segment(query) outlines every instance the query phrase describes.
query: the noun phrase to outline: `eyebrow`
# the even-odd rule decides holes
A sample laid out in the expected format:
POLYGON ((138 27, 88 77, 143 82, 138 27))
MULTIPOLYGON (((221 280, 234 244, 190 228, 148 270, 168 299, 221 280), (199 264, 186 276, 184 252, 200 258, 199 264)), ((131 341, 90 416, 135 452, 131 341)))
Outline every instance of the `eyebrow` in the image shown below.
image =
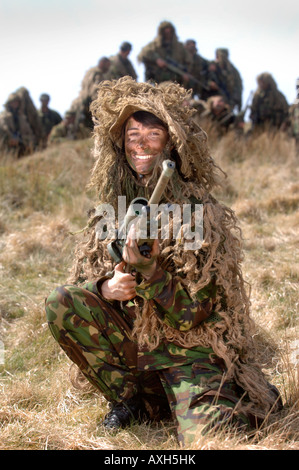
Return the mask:
MULTIPOLYGON (((161 126, 157 125, 148 125, 150 126, 146 126, 150 129, 157 129, 161 130, 165 129, 161 126)), ((127 132, 133 130, 141 131, 140 130, 140 129, 136 127, 131 127, 126 129, 127 132)))

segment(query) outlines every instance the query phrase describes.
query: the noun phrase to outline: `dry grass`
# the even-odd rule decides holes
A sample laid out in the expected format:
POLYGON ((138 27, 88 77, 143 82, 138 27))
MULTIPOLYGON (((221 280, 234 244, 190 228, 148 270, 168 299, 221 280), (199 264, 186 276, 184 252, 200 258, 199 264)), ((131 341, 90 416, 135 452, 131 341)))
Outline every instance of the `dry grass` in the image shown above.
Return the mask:
MULTIPOLYGON (((91 388, 75 389, 70 378, 70 363, 51 337, 46 324, 43 305, 45 296, 56 286, 65 281, 70 263, 74 241, 69 232, 84 227, 90 203, 89 195, 84 192, 92 164, 90 153, 91 142, 87 140, 60 145, 17 161, 4 155, 0 156, 0 283, 1 290, 0 309, 0 336, 5 346, 5 363, 0 369, 0 449, 72 449, 179 450, 171 424, 159 425, 135 425, 114 435, 106 433, 100 423, 107 410, 107 402, 91 388)), ((230 135, 220 140, 212 138, 210 143, 213 155, 228 174, 222 190, 217 191, 217 197, 233 207, 239 217, 244 236, 245 257, 244 272, 252 290, 252 313, 258 325, 256 345, 260 360, 271 381, 280 389, 285 406, 283 412, 270 418, 255 436, 242 435, 226 430, 200 438, 191 445, 193 450, 234 450, 298 449, 299 413, 299 375, 296 366, 296 351, 292 350, 298 337, 298 224, 299 180, 293 142, 279 134, 271 139, 264 135, 254 140, 236 140, 230 135)))

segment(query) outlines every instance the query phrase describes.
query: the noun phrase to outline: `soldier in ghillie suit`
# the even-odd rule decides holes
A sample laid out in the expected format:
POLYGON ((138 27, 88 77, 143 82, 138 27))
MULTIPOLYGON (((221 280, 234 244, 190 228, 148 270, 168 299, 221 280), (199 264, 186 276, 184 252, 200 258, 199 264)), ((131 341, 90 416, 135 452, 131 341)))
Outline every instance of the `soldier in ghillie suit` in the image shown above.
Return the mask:
POLYGON ((215 199, 210 192, 220 181, 220 173, 209 152, 206 134, 192 120, 193 110, 183 104, 192 94, 175 83, 154 86, 125 77, 117 81, 100 84, 97 98, 91 106, 95 122, 94 147, 95 162, 90 183, 99 196, 99 202, 117 210, 119 196, 126 196, 128 203, 137 196, 149 197, 161 172, 161 163, 165 158, 176 162, 176 170, 160 201, 171 204, 191 204, 194 217, 197 204, 202 204, 204 241, 200 248, 190 250, 185 244, 189 237, 155 239, 149 257, 140 254, 134 236, 134 228, 130 228, 121 263, 115 264, 106 248, 111 240, 100 237, 98 229, 102 219, 97 208, 92 212, 82 240, 78 242, 70 283, 53 291, 45 302, 50 331, 66 353, 78 366, 89 381, 102 393, 112 406, 103 423, 108 429, 120 428, 145 415, 151 420, 173 417, 179 442, 185 446, 195 442, 196 436, 230 422, 246 427, 267 414, 277 399, 256 362, 252 337, 254 329, 249 313, 249 301, 240 265, 242 258, 237 222, 233 212, 215 199), (127 265, 136 268, 137 274, 123 271, 127 265))
POLYGON ((10 94, 4 106, 5 110, 0 115, 0 147, 5 151, 13 154, 18 157, 31 154, 34 150, 36 140, 26 115, 23 110, 22 101, 19 93, 15 92, 10 94))
POLYGON ((104 56, 99 59, 97 66, 89 68, 85 74, 81 84, 81 89, 78 97, 74 99, 70 107, 70 110, 76 112, 76 122, 81 123, 87 128, 93 130, 93 124, 91 115, 90 110, 90 105, 92 101, 96 98, 97 87, 101 82, 107 78, 107 74, 110 68, 111 64, 110 59, 104 56))
POLYGON ((266 72, 258 75, 257 80, 258 88, 253 97, 251 108, 250 118, 252 122, 252 127, 253 131, 261 132, 273 130, 274 131, 280 129, 285 131, 288 121, 289 107, 285 97, 278 89, 276 83, 271 74, 266 72))
POLYGON ((91 137, 91 131, 87 128, 81 123, 76 121, 76 112, 70 110, 65 113, 65 116, 62 122, 53 127, 50 133, 48 140, 48 144, 59 143, 69 140, 79 140, 91 137))
POLYGON ((242 107, 242 96, 243 86, 241 76, 236 67, 230 62, 228 49, 224 48, 218 48, 216 51, 216 59, 209 64, 208 80, 210 89, 209 96, 221 94, 226 100, 232 108, 236 107, 240 111, 242 107))
POLYGON ((129 76, 136 80, 137 80, 137 76, 136 72, 132 63, 128 57, 131 52, 132 48, 132 44, 126 41, 121 44, 120 49, 117 55, 110 57, 111 65, 106 77, 109 80, 116 79, 120 78, 124 76, 129 76))
POLYGON ((186 80, 188 81, 187 72, 185 79, 182 73, 187 71, 187 53, 183 45, 178 39, 174 25, 166 21, 162 21, 159 26, 156 38, 142 49, 138 56, 138 61, 143 63, 145 66, 145 77, 147 81, 151 81, 159 83, 166 81, 175 81, 181 84, 186 80), (172 65, 180 69, 180 73, 178 73, 172 69, 172 65))
POLYGON ((195 39, 188 39, 184 44, 187 54, 187 72, 191 76, 188 82, 184 84, 186 88, 193 88, 193 95, 197 95, 203 100, 207 98, 208 84, 207 79, 208 75, 208 71, 209 61, 198 54, 196 43, 195 39))
POLYGON ((96 89, 98 84, 105 80, 111 65, 110 59, 104 56, 99 59, 97 66, 90 68, 85 74, 81 84, 81 90, 80 95, 85 99, 90 97, 90 101, 96 98, 96 89))
POLYGON ((41 119, 43 130, 43 136, 44 146, 46 146, 48 137, 53 127, 61 122, 62 118, 58 112, 49 108, 50 96, 44 92, 40 97, 41 106, 39 111, 39 115, 41 119))
POLYGON ((38 111, 35 106, 31 98, 29 91, 24 87, 19 87, 15 93, 20 97, 21 103, 21 110, 25 115, 28 121, 32 131, 34 135, 34 150, 42 146, 43 138, 43 132, 42 123, 38 111))

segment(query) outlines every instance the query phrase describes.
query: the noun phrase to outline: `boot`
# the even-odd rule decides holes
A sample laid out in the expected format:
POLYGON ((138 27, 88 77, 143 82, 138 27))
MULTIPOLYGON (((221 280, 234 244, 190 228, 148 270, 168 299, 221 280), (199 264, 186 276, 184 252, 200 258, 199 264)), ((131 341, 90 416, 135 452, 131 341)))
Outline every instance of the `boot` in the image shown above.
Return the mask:
POLYGON ((114 405, 110 412, 106 415, 104 419, 103 424, 106 429, 119 429, 124 428, 129 425, 133 420, 137 421, 142 419, 143 413, 141 400, 138 396, 134 396, 128 400, 114 405))

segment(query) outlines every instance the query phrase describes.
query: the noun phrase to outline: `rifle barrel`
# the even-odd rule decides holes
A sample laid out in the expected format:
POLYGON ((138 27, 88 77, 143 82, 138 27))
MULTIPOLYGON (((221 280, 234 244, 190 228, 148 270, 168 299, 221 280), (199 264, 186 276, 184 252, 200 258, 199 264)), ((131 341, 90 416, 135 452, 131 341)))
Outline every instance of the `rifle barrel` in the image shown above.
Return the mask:
POLYGON ((174 162, 170 160, 164 160, 162 166, 162 172, 155 188, 153 192, 149 201, 149 205, 152 204, 159 204, 159 202, 164 191, 169 181, 172 176, 175 169, 175 162, 174 162))

